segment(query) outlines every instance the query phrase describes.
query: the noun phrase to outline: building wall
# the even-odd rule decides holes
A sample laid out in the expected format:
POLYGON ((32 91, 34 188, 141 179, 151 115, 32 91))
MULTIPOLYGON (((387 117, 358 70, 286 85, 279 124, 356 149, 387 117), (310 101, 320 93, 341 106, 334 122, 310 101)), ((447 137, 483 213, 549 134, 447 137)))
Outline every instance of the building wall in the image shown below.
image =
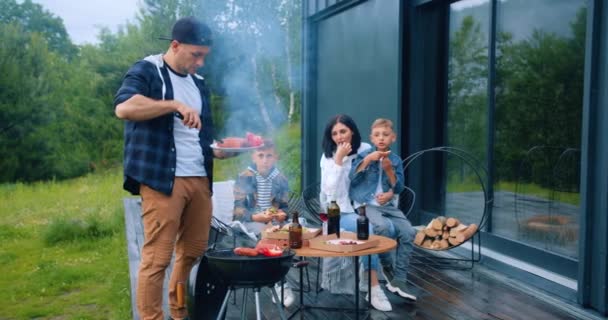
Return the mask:
MULTIPOLYGON (((304 156, 304 166, 307 173, 303 176, 304 186, 320 181, 319 162, 321 154, 321 143, 324 126, 332 116, 342 113, 350 115, 357 123, 364 141, 369 141, 370 125, 374 119, 380 117, 392 119, 396 125, 395 130, 400 133, 400 59, 399 0, 360 1, 358 5, 345 8, 338 7, 329 13, 308 17, 316 23, 309 24, 308 37, 312 38, 308 60, 309 72, 306 81, 308 85, 303 118, 304 118, 303 133, 307 146, 304 156)), ((394 152, 400 152, 398 144, 394 152)))
MULTIPOLYGON (((328 117, 337 113, 346 113, 354 116, 365 138, 373 119, 380 116, 397 119, 399 136, 398 150, 403 157, 420 150, 442 145, 459 146, 471 152, 487 170, 486 189, 495 201, 487 214, 490 222, 482 233, 483 244, 487 247, 578 283, 574 288, 556 282, 546 285, 524 272, 515 275, 565 298, 577 300, 581 305, 608 315, 608 231, 608 58, 608 4, 602 0, 550 1, 544 0, 466 1, 418 0, 414 1, 356 0, 328 1, 305 1, 305 87, 303 121, 303 185, 318 181, 321 134, 328 117), (510 201, 521 192, 524 198, 530 195, 520 189, 533 184, 514 169, 506 172, 504 163, 511 155, 499 150, 504 140, 505 117, 500 108, 505 108, 507 99, 518 99, 520 105, 527 106, 551 98, 551 94, 539 94, 540 83, 551 75, 541 76, 527 87, 518 87, 514 71, 505 68, 516 63, 501 64, 505 56, 504 48, 534 52, 535 46, 524 46, 529 39, 541 39, 538 45, 553 43, 547 50, 557 50, 573 43, 563 39, 577 38, 569 34, 574 10, 579 10, 582 3, 586 21, 584 51, 584 67, 563 74, 563 85, 581 87, 582 95, 561 113, 579 109, 575 126, 551 127, 557 136, 575 128, 575 141, 556 153, 558 157, 574 154, 570 169, 575 168, 575 180, 569 182, 574 192, 545 186, 550 193, 538 200, 548 202, 548 213, 561 207, 570 209, 574 233, 556 241, 522 235, 518 223, 525 218, 521 203, 518 211, 510 201), (481 34, 482 59, 475 61, 483 71, 472 69, 470 74, 459 73, 473 62, 454 67, 454 57, 461 24, 465 17, 464 12, 474 17, 481 34), (476 92, 463 94, 455 91, 454 80, 469 80, 476 92), (531 20, 542 33, 535 35, 518 21, 529 14, 537 18, 531 20), (514 42, 522 45, 504 46, 504 32, 510 33, 514 42), (570 15, 565 18, 555 18, 559 6, 570 15), (499 185, 498 181, 515 182, 515 190, 499 185), (458 140, 462 144, 454 143, 455 131, 464 122, 458 140), (455 105, 471 108, 459 114, 454 109, 455 105), (575 200, 569 202, 561 198, 572 192, 575 200), (531 88, 528 102, 521 93, 531 88), (509 96, 504 89, 521 90, 509 96), (544 5, 552 5, 554 10, 542 10, 544 5)), ((450 179, 455 176, 466 177, 467 169, 446 158, 435 157, 420 161, 408 175, 408 184, 417 191, 416 210, 422 214, 412 216, 416 223, 457 208, 454 204, 457 195, 450 179)), ((552 146, 528 145, 522 140, 520 149, 527 152, 523 160, 511 159, 513 168, 533 157, 529 155, 542 149, 546 156, 557 150, 552 146)), ((547 121, 526 125, 540 133, 555 115, 547 114, 547 121)), ((569 61, 549 63, 550 71, 557 70, 569 61)), ((521 123, 531 119, 524 111, 520 117, 521 123)), ((554 53, 545 59, 557 59, 563 56, 554 53)), ((562 103, 558 97, 549 104, 562 103)), ((475 49, 472 44, 459 49, 475 49)), ((480 209, 469 199, 474 204, 464 208, 480 209)))

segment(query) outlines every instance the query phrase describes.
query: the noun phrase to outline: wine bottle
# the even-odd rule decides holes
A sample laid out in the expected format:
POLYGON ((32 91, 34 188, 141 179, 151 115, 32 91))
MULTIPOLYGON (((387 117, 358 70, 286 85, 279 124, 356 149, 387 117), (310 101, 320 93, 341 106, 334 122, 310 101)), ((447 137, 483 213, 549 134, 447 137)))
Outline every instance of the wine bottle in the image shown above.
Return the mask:
POLYGON ((294 249, 298 249, 302 247, 302 237, 303 229, 299 222, 299 215, 297 211, 296 210, 293 214, 292 222, 289 226, 289 244, 290 248, 294 249))
POLYGON ((357 211, 359 215, 357 219, 357 239, 360 240, 368 240, 369 236, 369 220, 366 215, 366 208, 364 203, 363 205, 358 208, 357 211))
POLYGON ((335 233, 339 239, 340 237, 340 208, 336 202, 336 200, 332 199, 327 209, 328 219, 328 234, 332 234, 335 233))

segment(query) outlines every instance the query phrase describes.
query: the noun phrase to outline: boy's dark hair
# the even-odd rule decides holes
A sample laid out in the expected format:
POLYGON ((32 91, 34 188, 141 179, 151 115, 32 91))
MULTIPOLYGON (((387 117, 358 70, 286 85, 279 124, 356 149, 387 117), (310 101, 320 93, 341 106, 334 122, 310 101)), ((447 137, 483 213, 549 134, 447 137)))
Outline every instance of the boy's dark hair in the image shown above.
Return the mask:
POLYGON ((332 129, 337 123, 341 123, 350 129, 353 133, 351 143, 352 149, 349 155, 356 154, 361 144, 361 136, 357 126, 353 119, 349 116, 344 114, 338 114, 330 119, 326 126, 324 130, 322 142, 322 146, 323 152, 326 158, 331 158, 337 147, 336 143, 332 140, 332 129))

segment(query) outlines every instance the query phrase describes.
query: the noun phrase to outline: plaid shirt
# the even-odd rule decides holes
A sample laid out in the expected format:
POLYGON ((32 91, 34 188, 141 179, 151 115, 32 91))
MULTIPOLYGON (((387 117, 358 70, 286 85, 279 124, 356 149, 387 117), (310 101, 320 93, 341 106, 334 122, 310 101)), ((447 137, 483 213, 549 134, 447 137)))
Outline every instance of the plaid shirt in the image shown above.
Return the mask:
MULTIPOLYGON (((233 191, 234 195, 234 212, 233 220, 248 222, 252 221, 252 215, 256 213, 255 209, 257 206, 257 183, 255 173, 248 169, 239 174, 235 182, 233 191)), ((287 178, 280 173, 272 179, 271 194, 271 202, 273 207, 286 211, 288 206, 289 194, 289 188, 287 178)), ((255 168, 254 163, 250 166, 255 168)))
MULTIPOLYGON (((135 195, 139 194, 140 184, 144 184, 153 189, 168 195, 172 193, 175 175, 176 157, 173 129, 174 112, 162 116, 144 121, 125 121, 124 138, 124 189, 135 195)), ((157 100, 163 100, 163 86, 166 100, 173 100, 173 90, 167 68, 162 60, 162 55, 148 57, 134 64, 128 71, 124 78, 121 86, 114 97, 114 106, 119 104, 138 94, 157 100), (163 80, 158 74, 162 73, 163 80)), ((200 142, 204 157, 204 166, 212 188, 213 154, 210 145, 213 141, 213 125, 210 105, 209 92, 202 77, 193 76, 194 81, 201 93, 201 117, 202 128, 199 133, 200 142)))

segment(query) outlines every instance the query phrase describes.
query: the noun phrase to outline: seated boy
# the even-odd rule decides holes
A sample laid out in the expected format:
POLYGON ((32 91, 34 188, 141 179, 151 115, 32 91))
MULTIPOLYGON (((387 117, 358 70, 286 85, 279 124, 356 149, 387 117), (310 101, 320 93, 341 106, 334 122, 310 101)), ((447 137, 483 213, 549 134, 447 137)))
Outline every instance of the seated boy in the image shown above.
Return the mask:
POLYGON ((252 162, 245 170, 240 173, 235 181, 233 193, 234 193, 234 201, 233 220, 240 221, 247 227, 249 231, 254 232, 258 237, 264 229, 268 227, 267 224, 272 221, 281 222, 285 221, 288 217, 284 211, 287 207, 289 192, 288 183, 286 178, 275 166, 278 156, 272 141, 266 140, 263 148, 251 152, 252 162))
MULTIPOLYGON (((233 191, 234 195, 234 201, 233 220, 242 222, 250 232, 255 233, 259 240, 262 230, 268 227, 268 223, 273 221, 284 222, 287 218, 286 211, 288 203, 289 191, 287 179, 275 166, 278 157, 274 143, 265 139, 263 147, 252 152, 252 164, 239 174, 235 182, 233 191)), ((286 285, 284 293, 284 306, 290 306, 294 300, 293 292, 286 285)))
POLYGON ((413 250, 413 241, 416 232, 409 221, 397 207, 395 196, 399 194, 404 188, 404 175, 401 158, 390 150, 390 146, 396 139, 391 120, 377 118, 372 125, 370 139, 375 147, 362 152, 355 159, 350 172, 351 184, 349 190, 350 198, 358 205, 367 203, 366 213, 373 228, 374 234, 388 236, 397 239, 398 244, 395 264, 390 253, 378 255, 383 266, 384 273, 388 280, 387 289, 392 292, 397 294, 406 299, 415 301, 416 297, 407 289, 407 273, 411 254, 413 250))

